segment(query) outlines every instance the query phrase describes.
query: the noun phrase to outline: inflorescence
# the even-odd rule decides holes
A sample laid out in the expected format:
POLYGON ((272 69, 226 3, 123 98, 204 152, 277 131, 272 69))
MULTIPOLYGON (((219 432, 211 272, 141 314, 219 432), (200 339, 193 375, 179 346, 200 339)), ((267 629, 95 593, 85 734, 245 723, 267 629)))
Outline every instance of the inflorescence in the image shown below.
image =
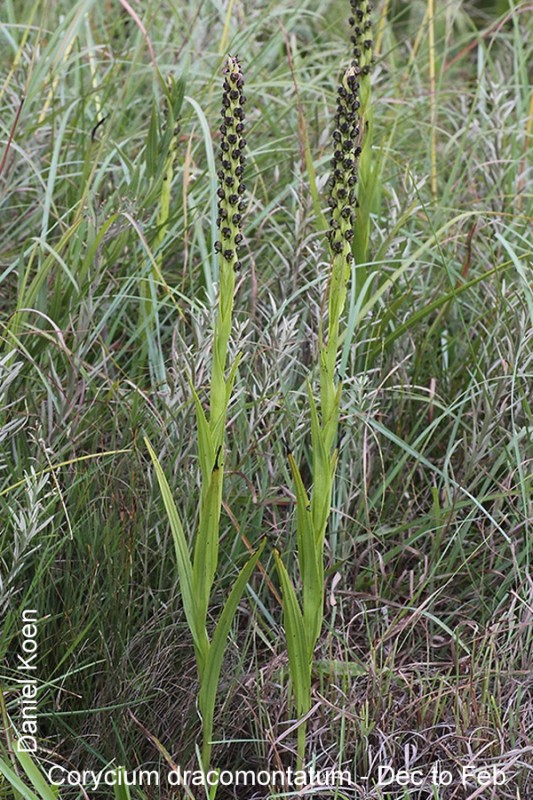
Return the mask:
POLYGON ((333 257, 342 256, 348 265, 353 259, 351 245, 357 203, 355 189, 357 178, 357 164, 362 148, 358 145, 361 105, 368 98, 368 88, 367 83, 373 60, 373 44, 371 30, 371 4, 365 0, 350 0, 352 12, 349 21, 352 30, 351 41, 353 45, 353 59, 338 89, 337 111, 335 119, 334 148, 330 186, 329 204, 331 211, 328 236, 333 257))
POLYGON ((370 72, 373 61, 373 43, 371 29, 371 17, 372 5, 366 0, 350 0, 352 11, 352 15, 349 19, 349 23, 353 31, 350 40, 353 45, 353 56, 352 65, 360 70, 360 75, 366 75, 370 72))
POLYGON ((242 230, 242 216, 245 206, 243 198, 245 187, 242 179, 245 163, 244 149, 247 143, 243 135, 245 115, 244 109, 245 97, 243 90, 244 81, 238 57, 228 56, 224 69, 225 78, 223 85, 221 137, 220 156, 221 168, 217 173, 219 181, 218 196, 218 215, 217 222, 220 238, 215 244, 215 250, 222 255, 224 261, 236 271, 242 267, 238 257, 238 249, 243 239, 242 230))
POLYGON ((359 100, 358 93, 359 87, 357 66, 352 65, 346 72, 342 82, 338 89, 338 98, 333 137, 335 147, 332 162, 332 174, 330 180, 329 204, 331 211, 329 237, 330 246, 334 257, 342 255, 349 264, 352 260, 351 243, 353 236, 354 212, 356 204, 355 194, 357 159, 361 151, 356 142, 359 132, 358 118, 359 100))

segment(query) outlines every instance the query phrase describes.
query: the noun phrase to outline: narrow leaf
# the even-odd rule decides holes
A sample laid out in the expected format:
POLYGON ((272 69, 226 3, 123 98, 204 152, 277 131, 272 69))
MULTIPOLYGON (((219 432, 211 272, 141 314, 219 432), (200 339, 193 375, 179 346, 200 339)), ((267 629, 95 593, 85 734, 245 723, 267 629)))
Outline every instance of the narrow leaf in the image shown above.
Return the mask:
POLYGON ((331 459, 330 450, 336 432, 339 395, 340 386, 337 392, 334 404, 335 408, 330 412, 336 417, 324 420, 321 428, 315 401, 308 385, 311 419, 311 431, 313 455, 313 492, 311 504, 313 519, 313 523, 316 546, 322 550, 324 537, 331 506, 332 486, 331 459), (326 431, 329 426, 329 435, 326 431))
POLYGON ((265 541, 263 541, 257 551, 252 555, 239 574, 228 597, 216 626, 208 652, 206 662, 206 668, 202 677, 199 695, 199 707, 202 715, 204 738, 204 748, 203 759, 205 764, 209 763, 210 742, 212 735, 215 702, 222 662, 227 643, 229 632, 239 604, 247 584, 265 547, 265 541))
POLYGON ((203 482, 207 486, 210 478, 210 474, 215 457, 215 451, 212 434, 203 408, 198 395, 193 385, 191 379, 189 381, 195 405, 196 417, 198 433, 198 445, 200 465, 203 482))
POLYGON ((198 627, 196 621, 197 605, 193 587, 193 573, 188 546, 179 515, 166 478, 155 453, 146 436, 144 440, 151 457, 155 470, 170 526, 174 542, 183 606, 187 621, 192 634, 199 661, 198 662, 199 671, 201 672, 208 645, 206 630, 198 627))
POLYGON ((301 716, 309 710, 311 699, 311 662, 303 616, 296 595, 294 588, 285 566, 277 550, 274 550, 274 558, 282 589, 284 604, 284 626, 285 626, 290 675, 292 681, 298 715, 301 716))
POLYGON ((125 771, 123 767, 118 767, 115 771, 117 782, 113 787, 115 800, 131 800, 131 796, 128 784, 123 784, 119 783, 120 777, 118 776, 124 775, 125 771))
POLYGON ((322 626, 323 604, 323 562, 322 545, 318 546, 314 528, 309 499, 301 477, 300 471, 292 453, 289 453, 288 459, 295 486, 297 510, 297 529, 298 559, 302 581, 304 629, 308 638, 308 652, 312 652, 322 626))
POLYGON ((59 793, 59 788, 49 784, 46 780, 41 771, 36 763, 26 751, 20 751, 15 745, 14 752, 23 770, 42 800, 57 800, 59 793))
POLYGON ((193 564, 193 583, 198 626, 204 628, 206 623, 208 605, 218 561, 219 530, 223 475, 222 465, 215 463, 211 475, 205 498, 202 498, 199 527, 196 537, 193 564))
POLYGON ((0 771, 4 776, 12 787, 14 791, 18 792, 25 800, 39 800, 39 797, 25 784, 23 782, 14 771, 9 764, 0 757, 0 771))
POLYGON ((156 172, 157 164, 157 153, 159 137, 158 123, 155 103, 152 102, 151 116, 146 145, 146 174, 149 179, 153 178, 156 172))

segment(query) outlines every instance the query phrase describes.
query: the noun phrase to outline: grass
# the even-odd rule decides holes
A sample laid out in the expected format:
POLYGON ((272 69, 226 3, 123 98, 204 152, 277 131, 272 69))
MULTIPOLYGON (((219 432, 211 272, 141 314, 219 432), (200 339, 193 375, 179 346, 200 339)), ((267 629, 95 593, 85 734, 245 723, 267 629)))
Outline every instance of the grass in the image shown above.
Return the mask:
MULTIPOLYGON (((265 535, 267 544, 228 625, 215 708, 211 763, 219 768, 288 769, 296 763, 297 740, 275 549, 279 550, 295 592, 300 592, 294 486, 284 444, 289 441, 306 493, 314 481, 308 382, 318 397, 319 334, 330 265, 324 234, 336 88, 350 56, 347 2, 337 0, 284 9, 272 4, 169 4, 152 6, 136 18, 127 6, 84 1, 73 4, 7 3, 3 14, 0 65, 0 322, 1 681, 4 725, 0 763, 40 795, 31 763, 20 764, 8 747, 20 723, 17 663, 22 609, 39 610, 39 765, 53 761, 82 768, 196 766, 201 745, 197 659, 176 567, 175 542, 157 480, 163 472, 191 554, 218 445, 207 459, 197 444, 198 410, 210 408, 220 266, 216 251, 219 106, 225 53, 238 54, 246 74, 247 122, 246 209, 227 356, 236 373, 226 410, 224 472, 217 559, 203 630, 211 638, 240 572, 265 535), (143 438, 150 440, 162 472, 155 470, 143 438)), ((306 737, 306 764, 326 768, 340 764, 355 774, 377 774, 377 764, 421 768, 500 764, 509 778, 503 787, 487 787, 481 797, 524 798, 531 796, 531 569, 532 349, 530 140, 531 120, 527 3, 497 8, 419 1, 402 18, 402 3, 376 4, 371 168, 378 169, 380 193, 369 215, 363 290, 353 264, 341 326, 336 378, 342 379, 336 474, 324 547, 324 623, 315 649, 306 737)), ((377 787, 371 782, 322 793, 330 797, 422 798, 421 789, 377 787)), ((171 796, 164 784, 153 792, 131 786, 131 798, 171 796)), ((26 792, 6 777, 0 795, 10 800, 26 792)), ((468 798, 479 788, 473 781, 454 787, 456 798, 468 798)), ((426 796, 449 800, 451 788, 424 789, 426 796)), ((232 789, 219 786, 217 800, 233 797, 232 789)), ((115 797, 110 786, 94 795, 115 797)))

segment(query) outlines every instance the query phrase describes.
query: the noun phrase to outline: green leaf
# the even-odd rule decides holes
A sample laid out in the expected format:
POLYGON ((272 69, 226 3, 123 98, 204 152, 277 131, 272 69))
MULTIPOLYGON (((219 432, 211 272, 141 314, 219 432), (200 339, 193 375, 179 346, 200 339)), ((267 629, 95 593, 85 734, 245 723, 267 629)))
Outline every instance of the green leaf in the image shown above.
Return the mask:
MULTIPOLYGON (((114 792, 115 800, 131 800, 131 796, 128 784, 121 784, 115 783, 113 787, 114 792)), ((118 767, 115 771, 117 778, 121 774, 125 773, 124 767, 118 767)))
POLYGON ((292 453, 289 453, 288 459, 295 486, 297 511, 297 528, 298 558, 302 581, 304 630, 308 639, 308 653, 312 653, 322 626, 323 606, 323 561, 322 546, 318 547, 310 507, 310 502, 301 477, 300 471, 292 453))
POLYGON ((152 102, 151 116, 150 121, 146 144, 146 170, 147 178, 152 179, 156 174, 158 158, 158 142, 159 138, 158 123, 155 103, 152 102))
POLYGON ((311 433, 313 456, 313 491, 311 505, 316 548, 322 550, 325 532, 330 512, 333 480, 331 450, 336 433, 340 395, 340 385, 337 391, 335 400, 328 419, 323 420, 323 424, 321 428, 315 401, 309 385, 308 390, 311 418, 311 433))
POLYGON ((252 555, 239 574, 228 597, 216 626, 208 652, 206 662, 206 668, 201 679, 199 698, 199 707, 202 715, 203 729, 203 759, 204 767, 208 766, 210 754, 215 702, 222 662, 228 639, 230 628, 246 586, 266 545, 264 540, 257 551, 252 555))
POLYGON ((189 381, 195 405, 196 417, 198 433, 198 445, 200 465, 203 482, 207 485, 212 467, 215 457, 215 451, 212 434, 203 408, 198 395, 189 377, 189 381))
POLYGON ((28 753, 24 751, 19 751, 18 747, 14 747, 14 752, 23 770, 35 789, 43 800, 57 800, 59 793, 58 787, 49 784, 46 780, 38 766, 28 753))
POLYGON ((195 645, 198 662, 199 673, 201 672, 205 659, 208 647, 207 632, 196 624, 198 607, 194 591, 193 573, 188 546, 179 515, 166 478, 155 453, 147 437, 143 437, 153 463, 167 514, 174 542, 182 600, 185 614, 195 645))
POLYGON ((285 627, 289 662, 289 669, 296 701, 297 712, 300 717, 310 709, 311 687, 311 659, 308 646, 308 639, 305 628, 303 615, 299 605, 293 585, 278 551, 274 549, 274 558, 282 589, 284 605, 284 623, 285 627))
POLYGON ((170 87, 171 105, 173 112, 174 118, 177 119, 180 113, 183 102, 185 96, 186 84, 185 76, 182 76, 176 79, 170 77, 170 87))
MULTIPOLYGON (((0 771, 5 777, 14 790, 20 794, 25 800, 41 800, 18 776, 7 762, 0 757, 0 771)), ((54 800, 56 800, 57 795, 54 795, 54 800)))
POLYGON ((223 466, 215 462, 205 497, 202 500, 199 528, 196 537, 193 564, 193 584, 197 613, 197 624, 205 629, 208 605, 218 561, 219 533, 223 475, 223 466))

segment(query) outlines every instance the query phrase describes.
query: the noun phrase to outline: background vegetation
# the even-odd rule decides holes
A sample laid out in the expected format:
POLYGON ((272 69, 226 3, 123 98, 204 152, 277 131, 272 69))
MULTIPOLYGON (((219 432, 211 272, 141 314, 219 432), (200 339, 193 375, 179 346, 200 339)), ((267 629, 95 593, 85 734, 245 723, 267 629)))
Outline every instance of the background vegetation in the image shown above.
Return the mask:
MULTIPOLYGON (((1 681, 6 714, 17 720, 16 658, 22 608, 39 609, 40 757, 78 767, 164 765, 163 747, 183 768, 193 765, 200 730, 193 646, 182 608, 169 525, 143 436, 150 438, 190 536, 197 526, 199 490, 194 408, 187 373, 206 403, 217 280, 215 159, 223 57, 237 52, 243 64, 248 99, 245 246, 237 289, 232 347, 243 352, 230 407, 219 565, 210 612, 215 619, 250 551, 266 534, 295 578, 294 496, 284 443, 288 441, 309 484, 309 415, 305 381, 316 373, 317 333, 329 263, 320 214, 324 212, 337 82, 351 58, 346 0, 301 1, 294 9, 268 1, 129 4, 112 0, 44 3, 6 0, 3 13, 0 88, 0 324, 1 681), (168 217, 164 214, 167 178, 172 179, 168 217), (315 179, 323 208, 312 201, 315 179)), ((533 310, 529 139, 532 127, 530 4, 378 3, 374 13, 375 65, 373 74, 375 194, 371 218, 367 293, 349 292, 339 374, 343 381, 337 477, 325 550, 326 621, 315 655, 313 705, 307 728, 308 754, 317 769, 341 764, 360 776, 387 762, 397 767, 497 763, 507 770, 506 786, 485 789, 482 797, 525 799, 532 795, 532 436, 533 310)), ((293 764, 295 744, 282 614, 271 546, 267 547, 240 606, 222 669, 213 760, 218 767, 279 768, 293 764)), ((337 797, 473 798, 476 786, 385 793, 370 782, 337 797)), ((4 781, 0 797, 12 798, 14 790, 4 781)), ((8 758, 7 728, 1 753, 8 758)))

